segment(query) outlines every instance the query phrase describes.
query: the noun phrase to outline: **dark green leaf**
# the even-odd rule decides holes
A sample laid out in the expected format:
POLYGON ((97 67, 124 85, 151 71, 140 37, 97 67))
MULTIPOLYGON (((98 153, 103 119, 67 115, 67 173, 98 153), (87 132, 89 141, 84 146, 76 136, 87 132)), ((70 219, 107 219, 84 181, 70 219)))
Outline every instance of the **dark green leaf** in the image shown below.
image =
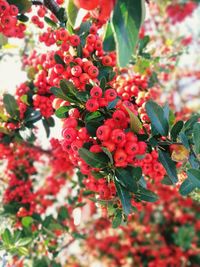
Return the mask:
POLYGON ((131 210, 132 210, 131 201, 131 197, 129 192, 119 183, 117 179, 114 180, 117 192, 117 194, 121 201, 124 213, 127 215, 130 214, 131 210))
POLYGON ((116 99, 110 102, 109 103, 107 107, 108 109, 112 109, 115 108, 116 105, 120 99, 118 96, 116 99))
POLYGON ((187 172, 188 178, 193 184, 194 186, 200 188, 200 170, 196 169, 189 169, 187 172))
POLYGON ((116 49, 115 44, 115 42, 112 29, 111 27, 111 23, 109 22, 108 22, 106 27, 103 43, 103 47, 105 51, 114 51, 116 49))
POLYGON ((46 16, 45 15, 44 20, 49 26, 53 28, 57 28, 57 24, 52 20, 46 16))
POLYGON ((200 115, 192 115, 192 116, 189 120, 185 122, 185 124, 183 128, 184 132, 192 130, 195 123, 199 121, 198 120, 200 117, 200 115))
POLYGON ((119 227, 122 221, 122 211, 118 209, 117 209, 114 215, 114 217, 112 223, 112 227, 115 228, 119 227))
POLYGON ((29 19, 29 17, 23 14, 21 14, 17 16, 17 19, 22 22, 27 22, 29 19))
POLYGON ((186 179, 181 185, 179 191, 181 195, 185 196, 192 192, 195 188, 195 185, 190 181, 192 180, 186 179))
POLYGON ((9 115, 14 119, 19 119, 19 108, 15 99, 12 95, 8 94, 4 94, 3 98, 3 102, 6 110, 9 115))
POLYGON ((57 54, 55 54, 54 57, 56 63, 59 64, 61 64, 64 68, 66 65, 62 58, 57 54))
POLYGON ((159 160, 161 164, 162 164, 166 171, 173 184, 177 182, 178 180, 176 168, 176 164, 172 160, 169 154, 166 152, 160 150, 158 151, 159 153, 159 160))
POLYGON ((139 40, 139 54, 142 54, 144 49, 145 49, 150 40, 150 37, 146 35, 147 36, 143 36, 145 37, 139 40))
POLYGON ((117 180, 122 186, 126 187, 127 190, 131 192, 136 193, 138 189, 137 180, 135 176, 134 178, 132 171, 131 173, 131 168, 116 168, 115 172, 117 179, 117 180))
POLYGON ((143 16, 144 0, 135 0, 133 5, 133 0, 118 0, 115 6, 112 18, 111 19, 111 25, 116 45, 117 53, 117 57, 118 63, 120 67, 125 67, 129 62, 136 46, 138 39, 138 35, 140 27, 143 21, 143 16))
POLYGON ((73 108, 73 106, 63 106, 59 108, 55 111, 55 115, 59 118, 67 118, 68 116, 68 114, 69 110, 73 108))
POLYGON ((196 153, 196 154, 200 154, 200 123, 195 123, 194 127, 193 128, 193 135, 194 149, 196 153))
POLYGON ((113 158, 111 153, 106 147, 102 147, 103 152, 109 157, 111 165, 112 164, 115 162, 113 162, 113 158))
POLYGON ((153 126, 162 136, 166 136, 168 135, 169 125, 164 113, 163 109, 156 103, 152 101, 150 101, 145 104, 146 109, 147 113, 150 119, 153 126))
POLYGON ((102 113, 98 111, 94 112, 92 112, 87 114, 85 117, 85 121, 88 122, 92 121, 93 120, 98 121, 102 121, 106 118, 102 115, 102 113))
POLYGON ((173 185, 172 181, 171 180, 168 176, 165 175, 162 181, 161 182, 162 184, 167 185, 173 185))
POLYGON ((107 166, 109 161, 109 159, 106 154, 102 153, 93 153, 88 150, 84 148, 80 148, 82 149, 79 149, 79 154, 82 159, 90 166, 97 168, 103 168, 107 166))
POLYGON ((151 202, 156 202, 158 200, 158 196, 153 192, 140 186, 139 193, 138 192, 139 199, 144 201, 151 202))
POLYGON ((177 121, 173 126, 171 130, 171 137, 173 141, 176 141, 177 138, 184 125, 184 123, 181 119, 180 121, 177 121))
POLYGON ((32 5, 32 1, 30 0, 16 0, 18 1, 14 0, 7 0, 9 4, 12 4, 17 6, 19 10, 19 13, 24 13, 28 11, 32 5))
POLYGON ((66 207, 61 207, 58 214, 58 220, 61 220, 62 221, 66 219, 69 219, 69 215, 68 211, 66 207))
POLYGON ((188 139, 185 133, 184 132, 180 132, 179 137, 183 145, 184 146, 186 147, 184 148, 190 149, 190 147, 188 139))

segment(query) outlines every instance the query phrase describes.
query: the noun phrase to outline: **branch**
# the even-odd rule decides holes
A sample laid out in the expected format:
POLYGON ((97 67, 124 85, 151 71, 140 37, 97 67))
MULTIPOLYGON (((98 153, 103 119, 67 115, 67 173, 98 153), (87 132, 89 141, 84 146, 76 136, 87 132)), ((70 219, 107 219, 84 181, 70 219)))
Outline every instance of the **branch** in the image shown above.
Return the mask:
POLYGON ((43 5, 43 1, 37 0, 33 0, 32 3, 34 5, 43 5))

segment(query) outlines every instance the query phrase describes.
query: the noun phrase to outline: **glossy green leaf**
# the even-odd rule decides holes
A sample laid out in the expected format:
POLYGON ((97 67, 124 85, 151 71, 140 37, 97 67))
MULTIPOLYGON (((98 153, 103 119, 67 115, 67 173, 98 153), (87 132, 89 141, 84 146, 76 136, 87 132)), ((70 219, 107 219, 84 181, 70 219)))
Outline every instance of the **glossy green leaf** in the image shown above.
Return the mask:
POLYGON ((112 29, 111 24, 109 21, 106 26, 106 27, 103 43, 103 47, 105 51, 114 51, 116 47, 114 38, 112 29))
POLYGON ((140 200, 146 201, 149 202, 156 202, 158 200, 158 196, 153 192, 140 186, 139 193, 138 195, 140 200))
POLYGON ((74 28, 74 27, 76 23, 77 18, 79 10, 74 3, 74 1, 72 0, 68 0, 67 3, 67 7, 66 11, 67 11, 68 20, 71 26, 74 28))
POLYGON ((45 16, 44 19, 44 20, 49 26, 53 28, 57 28, 57 24, 51 19, 49 17, 45 16))
POLYGON ((190 149, 189 141, 187 136, 184 132, 180 132, 179 137, 179 138, 182 143, 184 147, 185 145, 185 148, 190 149))
POLYGON ((3 98, 3 102, 6 110, 9 115, 14 119, 19 119, 19 108, 17 103, 15 99, 12 95, 8 94, 4 94, 3 98))
POLYGON ((193 128, 193 135, 194 149, 196 153, 196 154, 200 154, 200 123, 195 123, 194 127, 193 128))
POLYGON ((112 223, 112 227, 115 228, 119 227, 121 225, 122 219, 122 211, 118 209, 117 209, 114 215, 114 217, 112 223))
POLYGON ((186 179, 181 185, 179 191, 181 195, 185 196, 192 192, 195 188, 195 186, 191 181, 190 179, 186 179))
POLYGON ((17 6, 19 10, 19 13, 24 13, 28 11, 31 7, 32 5, 32 1, 30 0, 16 0, 18 1, 14 0, 7 0, 9 4, 13 4, 17 6))
POLYGON ((187 172, 188 178, 193 184, 194 186, 200 188, 200 170, 198 169, 189 169, 187 172))
POLYGON ((127 188, 127 190, 131 192, 136 193, 138 189, 137 180, 136 178, 132 176, 131 170, 127 168, 116 168, 115 172, 118 182, 122 185, 127 188))
POLYGON ((61 64, 64 68, 66 65, 62 58, 57 54, 55 54, 54 57, 56 63, 59 64, 61 64))
POLYGON ((15 244, 17 247, 22 247, 27 245, 31 243, 32 242, 32 238, 30 237, 24 237, 26 238, 22 238, 18 240, 15 244))
POLYGON ((158 151, 159 153, 159 160, 161 164, 162 164, 166 171, 173 184, 177 182, 178 180, 176 168, 176 165, 174 161, 173 162, 169 154, 166 152, 160 150, 158 151))
POLYGON ((150 119, 153 126, 158 132, 159 133, 163 136, 167 136, 168 135, 169 127, 168 121, 165 116, 165 114, 161 106, 160 106, 156 103, 152 101, 150 101, 146 103, 145 108, 146 106, 146 111, 150 119))
POLYGON ((184 125, 184 123, 181 119, 180 121, 177 121, 173 126, 171 130, 171 137, 173 141, 176 141, 177 138, 184 125))
POLYGON ((55 111, 55 115, 59 118, 67 118, 68 116, 68 114, 69 110, 73 108, 72 106, 63 106, 59 108, 55 111))
POLYGON ((144 0, 135 0, 133 5, 133 0, 118 0, 115 6, 112 18, 111 19, 111 25, 116 45, 117 55, 117 60, 120 67, 125 67, 129 62, 134 52, 138 40, 138 36, 139 30, 143 21, 144 11, 144 0))
POLYGON ((5 229, 1 236, 2 239, 5 244, 10 244, 12 242, 12 238, 11 233, 9 229, 5 229))
POLYGON ((84 148, 80 148, 79 150, 79 154, 82 159, 90 166, 97 168, 103 168, 107 166, 109 161, 109 159, 106 154, 102 153, 93 153, 88 150, 84 148))
POLYGON ((124 213, 127 215, 130 214, 131 210, 132 210, 131 201, 131 197, 129 192, 120 184, 116 178, 114 180, 117 192, 118 197, 120 198, 124 213))
POLYGON ((27 217, 23 217, 21 223, 22 221, 22 225, 27 228, 30 227, 33 222, 33 218, 29 216, 25 216, 27 217))

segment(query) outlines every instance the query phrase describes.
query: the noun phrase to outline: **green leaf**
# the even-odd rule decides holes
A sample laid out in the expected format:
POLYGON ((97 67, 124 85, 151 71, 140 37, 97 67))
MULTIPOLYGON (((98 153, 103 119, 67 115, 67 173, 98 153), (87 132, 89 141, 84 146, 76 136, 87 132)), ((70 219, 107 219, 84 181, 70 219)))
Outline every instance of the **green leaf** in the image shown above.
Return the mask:
POLYGON ((194 150, 198 156, 199 153, 200 155, 200 123, 195 123, 195 124, 193 128, 193 138, 194 146, 194 150))
POLYGON ((112 227, 115 228, 119 227, 121 225, 122 219, 122 211, 118 209, 117 209, 114 215, 114 217, 112 223, 112 227))
POLYGON ((22 221, 22 225, 27 228, 29 228, 33 222, 33 218, 29 216, 25 216, 27 217, 23 217, 21 223, 22 221))
POLYGON ((112 18, 111 19, 111 25, 116 45, 118 63, 120 67, 125 67, 129 62, 136 46, 137 45, 138 37, 139 30, 143 20, 144 12, 143 8, 144 6, 144 0, 135 0, 133 5, 133 0, 118 0, 115 6, 112 18))
POLYGON ((59 64, 61 64, 64 68, 66 65, 62 58, 57 54, 55 54, 54 57, 56 63, 59 64))
POLYGON ((22 22, 27 22, 29 19, 29 17, 23 14, 19 14, 21 15, 17 15, 17 19, 22 22))
POLYGON ((79 150, 79 154, 82 159, 90 166, 97 168, 103 168, 107 166, 109 162, 109 159, 106 154, 102 153, 93 153, 88 150, 84 148, 80 148, 79 150))
POLYGON ((9 115, 14 119, 19 119, 19 110, 18 105, 15 99, 12 95, 8 94, 4 94, 3 98, 3 102, 6 110, 9 115))
POLYGON ((168 176, 165 175, 162 181, 161 182, 162 184, 167 185, 173 185, 172 181, 171 180, 168 176))
POLYGON ((26 126, 28 127, 28 125, 31 125, 36 122, 42 118, 40 111, 36 110, 31 109, 33 108, 28 108, 26 112, 25 113, 25 117, 24 121, 26 126))
POLYGON ((66 219, 69 219, 69 215, 68 210, 66 207, 62 207, 59 209, 58 216, 58 220, 62 221, 66 219))
POLYGON ((32 242, 32 238, 28 237, 24 237, 26 238, 22 238, 18 240, 15 244, 17 247, 22 247, 27 245, 32 242))
POLYGON ((181 119, 180 121, 177 121, 173 126, 171 130, 171 137, 173 141, 176 141, 177 138, 184 125, 184 123, 181 119))
POLYGON ((200 117, 200 115, 195 114, 197 115, 192 115, 192 116, 189 120, 185 122, 185 124, 183 128, 184 132, 189 131, 191 131, 192 130, 195 123, 199 121, 198 120, 200 117))
MULTIPOLYGON (((128 168, 116 168, 115 172, 117 179, 117 180, 122 186, 126 187, 127 190, 131 192, 136 193, 138 190, 137 180, 139 180, 137 176, 137 178, 133 176, 134 172, 133 170, 133 173, 130 166, 130 168, 126 167, 128 168)), ((140 176, 141 178, 141 175, 140 176)))
POLYGON ((196 169, 189 169, 187 172, 188 178, 193 184, 194 186, 200 188, 200 170, 196 169))
POLYGON ((147 36, 143 36, 145 37, 139 40, 139 54, 142 54, 144 49, 145 49, 147 45, 150 41, 150 37, 146 35, 147 36))
POLYGON ((1 33, 0 34, 0 48, 8 43, 8 38, 1 33))
POLYGON ((66 10, 67 12, 68 20, 70 24, 73 28, 75 27, 78 14, 79 10, 74 3, 74 1, 72 0, 68 0, 67 3, 67 10, 66 10))
POLYGON ((158 151, 159 153, 159 160, 161 164, 162 164, 166 171, 173 184, 177 182, 178 180, 176 168, 176 164, 172 160, 169 154, 166 152, 160 150, 158 151))
POLYGON ((9 229, 5 229, 1 236, 2 239, 5 244, 10 244, 12 242, 12 238, 11 233, 9 229))
POLYGON ((44 20, 49 26, 53 28, 57 28, 57 24, 52 20, 48 17, 46 16, 45 15, 44 20))
POLYGON ((111 24, 112 23, 108 22, 106 27, 103 43, 103 47, 104 51, 114 51, 116 49, 115 42, 112 29, 111 24))
POLYGON ((131 201, 131 197, 129 192, 122 186, 121 185, 116 178, 114 180, 117 192, 118 197, 120 198, 124 213, 127 215, 130 214, 131 210, 132 210, 131 201))
POLYGON ((20 255, 24 256, 28 255, 29 252, 27 248, 25 247, 18 247, 17 250, 20 255))
POLYGON ((130 119, 130 126, 131 130, 135 133, 139 133, 140 129, 141 131, 142 125, 142 124, 138 117, 125 105, 124 106, 129 115, 130 119))
POLYGON ((103 151, 108 157, 110 160, 111 164, 113 164, 114 163, 112 155, 110 151, 105 147, 101 147, 103 151))
POLYGON ((68 116, 68 114, 69 110, 73 108, 72 106, 63 106, 59 108, 55 111, 55 115, 59 118, 67 118, 68 116))
POLYGON ((58 98, 60 98, 64 100, 68 100, 68 98, 63 92, 61 88, 53 87, 50 88, 51 93, 52 93, 58 98))
POLYGON ((190 149, 190 147, 189 143, 188 138, 184 132, 180 132, 179 137, 183 145, 184 146, 186 147, 184 148, 190 149))
POLYGON ((186 179, 181 185, 179 191, 181 195, 185 196, 192 192, 195 188, 195 186, 191 181, 190 179, 186 179))
POLYGON ((50 128, 54 126, 54 122, 53 118, 49 117, 51 118, 43 118, 42 121, 44 128, 45 129, 47 138, 50 136, 50 128))
POLYGON ((85 117, 85 121, 88 122, 93 121, 91 120, 99 121, 103 121, 105 118, 101 112, 97 111, 96 112, 92 112, 87 114, 85 117))
POLYGON ((14 0, 7 0, 9 4, 13 4, 17 6, 19 10, 19 13, 24 13, 28 11, 31 7, 32 5, 32 1, 30 0, 16 0, 18 1, 14 0))
POLYGON ((139 193, 138 192, 139 199, 144 201, 151 202, 156 202, 158 200, 158 196, 153 192, 140 186, 139 193))
POLYGON ((166 136, 168 135, 169 127, 168 121, 165 116, 163 109, 156 103, 152 101, 148 101, 145 106, 146 107, 146 111, 150 119, 153 126, 162 136, 166 136))

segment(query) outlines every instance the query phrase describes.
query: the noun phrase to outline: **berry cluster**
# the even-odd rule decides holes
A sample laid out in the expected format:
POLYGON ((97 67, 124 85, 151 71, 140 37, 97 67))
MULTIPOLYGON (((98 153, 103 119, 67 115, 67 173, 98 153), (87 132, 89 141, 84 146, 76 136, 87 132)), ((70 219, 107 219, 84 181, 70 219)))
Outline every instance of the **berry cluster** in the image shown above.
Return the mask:
POLYGON ((166 10, 168 15, 172 21, 172 23, 182 22, 186 17, 191 15, 197 6, 197 4, 193 1, 188 1, 187 3, 181 4, 172 4, 168 6, 166 10))
POLYGON ((24 38, 24 32, 26 28, 26 27, 23 23, 19 23, 16 16, 17 16, 19 11, 17 6, 14 5, 10 5, 7 1, 1 0, 0 1, 0 33, 3 33, 5 36, 10 37, 24 38))

